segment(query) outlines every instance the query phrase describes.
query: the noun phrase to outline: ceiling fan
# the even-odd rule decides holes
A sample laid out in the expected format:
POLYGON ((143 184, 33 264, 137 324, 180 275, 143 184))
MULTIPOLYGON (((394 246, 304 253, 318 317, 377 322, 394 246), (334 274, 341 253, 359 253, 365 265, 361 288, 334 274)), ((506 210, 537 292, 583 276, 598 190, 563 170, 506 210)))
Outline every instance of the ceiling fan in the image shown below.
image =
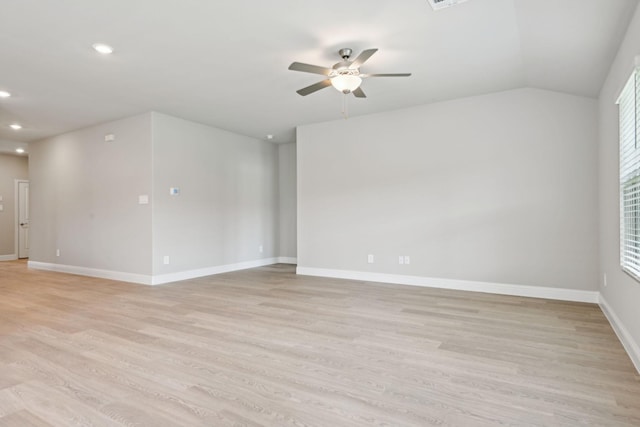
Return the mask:
POLYGON ((357 98, 367 98, 360 86, 363 78, 372 77, 406 77, 411 75, 411 73, 379 74, 369 74, 361 73, 359 69, 361 65, 371 57, 379 49, 369 49, 365 50, 353 60, 349 60, 352 54, 352 49, 348 48, 343 48, 338 52, 342 59, 331 68, 327 68, 309 64, 294 62, 289 66, 289 70, 305 72, 327 76, 326 79, 297 91, 302 96, 308 95, 329 86, 333 86, 339 91, 345 94, 353 93, 357 98))

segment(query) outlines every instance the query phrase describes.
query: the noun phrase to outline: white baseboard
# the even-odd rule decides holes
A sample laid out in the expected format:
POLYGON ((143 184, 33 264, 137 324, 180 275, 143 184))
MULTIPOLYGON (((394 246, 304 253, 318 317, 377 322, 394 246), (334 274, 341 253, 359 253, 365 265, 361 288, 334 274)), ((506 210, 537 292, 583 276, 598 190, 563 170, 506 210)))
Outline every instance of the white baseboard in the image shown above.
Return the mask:
POLYGON ((192 270, 153 276, 151 284, 156 285, 212 275, 229 272, 264 266, 278 263, 278 258, 266 258, 257 260, 243 262, 225 265, 215 266, 192 270))
POLYGON ((599 304, 605 316, 608 320, 617 336, 621 342, 639 374, 640 372, 640 345, 636 342, 618 317, 602 295, 600 293, 599 304))
POLYGON ((0 255, 0 261, 13 261, 18 259, 17 255, 15 254, 11 254, 9 255, 0 255))
POLYGON ((152 284, 152 276, 148 275, 121 272, 83 267, 50 263, 46 263, 33 261, 28 261, 28 267, 34 269, 60 272, 78 275, 101 278, 120 281, 135 283, 148 285, 152 284))
POLYGON ((578 302, 599 303, 599 292, 558 288, 483 282, 414 276, 388 274, 343 270, 322 269, 305 267, 297 267, 297 274, 315 276, 365 281, 397 284, 458 290, 517 296, 540 298, 578 302))
POLYGON ((42 262, 28 261, 28 268, 73 274, 148 285, 157 285, 206 276, 241 270, 259 267, 279 263, 295 264, 297 262, 296 258, 282 257, 273 257, 225 265, 215 266, 179 272, 156 275, 155 276, 98 269, 42 262))

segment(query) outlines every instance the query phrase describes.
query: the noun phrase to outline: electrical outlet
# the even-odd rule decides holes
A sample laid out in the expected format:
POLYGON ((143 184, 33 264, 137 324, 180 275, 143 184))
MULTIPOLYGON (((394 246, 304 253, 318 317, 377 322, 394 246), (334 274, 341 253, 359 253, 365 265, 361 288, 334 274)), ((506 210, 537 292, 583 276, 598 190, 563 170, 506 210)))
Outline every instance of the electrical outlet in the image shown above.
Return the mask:
POLYGON ((56 249, 56 257, 59 257, 60 255, 60 249, 56 249))
POLYGON ((367 258, 367 262, 370 264, 373 264, 374 262, 374 256, 373 254, 369 254, 367 258))
POLYGON ((410 256, 404 256, 404 263, 405 265, 409 265, 410 263, 410 256))
POLYGON ((404 264, 404 256, 399 256, 399 264, 402 264, 400 265, 404 264))
POLYGON ((264 251, 263 245, 259 245, 259 248, 258 249, 260 253, 263 253, 264 251))
POLYGON ((163 264, 165 265, 169 265, 170 263, 170 258, 168 255, 163 257, 163 264))

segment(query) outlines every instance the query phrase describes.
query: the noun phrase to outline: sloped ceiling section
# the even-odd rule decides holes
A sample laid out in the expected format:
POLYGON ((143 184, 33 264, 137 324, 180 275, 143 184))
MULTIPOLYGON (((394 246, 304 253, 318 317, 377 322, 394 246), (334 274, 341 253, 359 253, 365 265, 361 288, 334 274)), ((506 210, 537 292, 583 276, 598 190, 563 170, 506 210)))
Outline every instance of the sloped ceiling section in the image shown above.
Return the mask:
POLYGON ((588 0, 552 1, 518 0, 514 1, 521 43, 521 51, 524 67, 525 85, 534 87, 590 97, 597 97, 638 2, 588 0))
POLYGON ((0 87, 15 95, 0 101, 0 140, 30 141, 126 116, 153 110, 258 138, 273 134, 276 142, 293 141, 296 125, 341 118, 343 95, 330 87, 303 98, 294 91, 320 80, 322 76, 288 71, 288 65, 294 61, 330 66, 339 60, 337 50, 349 46, 356 54, 367 47, 380 49, 362 68, 361 72, 412 72, 410 79, 366 79, 362 86, 368 99, 347 98, 350 117, 455 98, 529 86, 595 98, 639 0, 473 0, 435 12, 425 0, 388 1, 384 0, 326 0, 320 3, 295 0, 238 0, 231 2, 188 0, 137 0, 81 1, 3 0, 0 15, 0 87), (116 50, 111 56, 99 56, 90 47, 95 42, 110 43, 116 50), (13 121, 24 125, 19 133, 7 127, 13 121))

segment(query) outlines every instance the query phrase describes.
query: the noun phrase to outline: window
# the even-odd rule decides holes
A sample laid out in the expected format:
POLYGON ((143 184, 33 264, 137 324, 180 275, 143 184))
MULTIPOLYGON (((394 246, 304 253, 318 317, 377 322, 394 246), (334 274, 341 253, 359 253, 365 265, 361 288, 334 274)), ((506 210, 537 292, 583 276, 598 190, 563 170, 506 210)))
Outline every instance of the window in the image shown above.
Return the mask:
POLYGON ((623 269, 640 281, 640 142, 638 136, 640 125, 638 118, 640 111, 640 72, 636 71, 632 75, 623 90, 618 100, 619 108, 620 132, 620 225, 621 229, 620 250, 621 265, 623 269))

